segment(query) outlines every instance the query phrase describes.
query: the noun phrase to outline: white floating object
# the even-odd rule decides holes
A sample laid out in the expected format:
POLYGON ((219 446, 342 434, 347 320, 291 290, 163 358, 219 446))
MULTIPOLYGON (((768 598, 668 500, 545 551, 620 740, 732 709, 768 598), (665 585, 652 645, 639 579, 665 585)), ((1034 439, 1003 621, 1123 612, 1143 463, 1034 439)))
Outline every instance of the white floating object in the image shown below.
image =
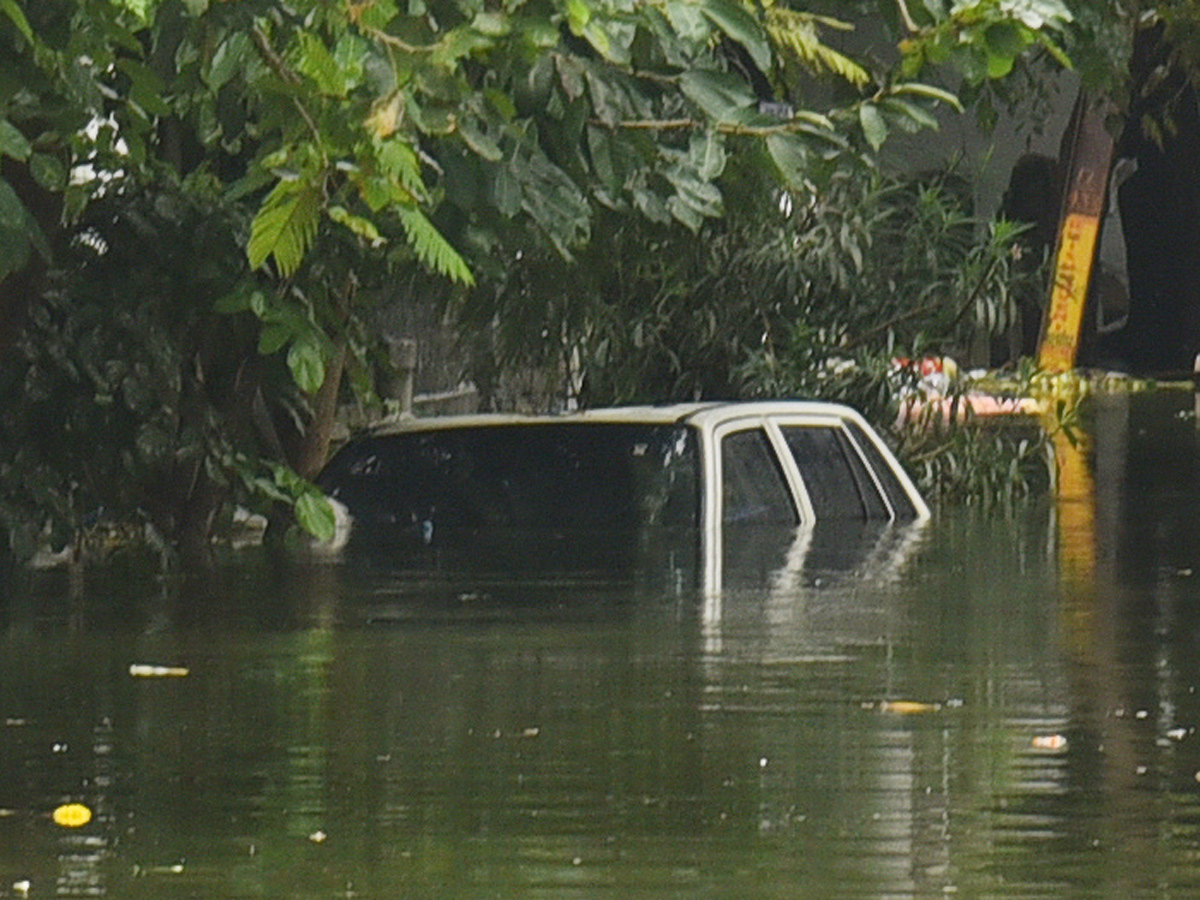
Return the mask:
POLYGON ((129 674, 134 677, 160 678, 165 677, 184 677, 189 675, 189 669, 185 667, 138 664, 131 664, 129 668, 129 674))

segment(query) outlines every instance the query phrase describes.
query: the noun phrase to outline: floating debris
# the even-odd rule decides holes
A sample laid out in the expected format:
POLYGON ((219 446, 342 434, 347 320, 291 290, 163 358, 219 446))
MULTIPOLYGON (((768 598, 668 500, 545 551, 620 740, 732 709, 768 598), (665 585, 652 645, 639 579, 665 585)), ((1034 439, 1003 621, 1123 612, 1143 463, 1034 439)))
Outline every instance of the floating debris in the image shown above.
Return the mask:
POLYGON ((317 830, 309 835, 308 838, 311 842, 318 844, 325 842, 327 839, 327 834, 322 830, 317 830))
POLYGON ((175 875, 182 874, 185 870, 185 866, 182 862, 169 865, 163 865, 144 867, 135 864, 133 868, 133 874, 135 877, 152 875, 175 875))
POLYGON ((53 812, 51 817, 55 823, 65 828, 77 828, 88 824, 92 818, 92 811, 85 805, 77 803, 59 805, 53 812))
POLYGON ((883 712, 904 715, 920 714, 938 711, 943 707, 940 703, 932 703, 903 700, 881 701, 878 708, 883 712))
POLYGON ((140 664, 131 664, 129 668, 129 674, 134 677, 160 678, 165 677, 184 677, 189 675, 189 669, 185 667, 167 666, 140 664))
POLYGON ((27 879, 17 881, 12 884, 12 888, 15 895, 22 897, 27 897, 31 887, 31 882, 27 879))
POLYGON ((1172 729, 1166 732, 1166 736, 1171 739, 1177 741, 1183 740, 1188 733, 1188 729, 1181 727, 1172 729))
POLYGON ((1058 734, 1048 734, 1044 735, 1035 735, 1031 740, 1030 744, 1033 749, 1042 751, 1059 752, 1065 750, 1068 745, 1068 740, 1064 735, 1058 734))

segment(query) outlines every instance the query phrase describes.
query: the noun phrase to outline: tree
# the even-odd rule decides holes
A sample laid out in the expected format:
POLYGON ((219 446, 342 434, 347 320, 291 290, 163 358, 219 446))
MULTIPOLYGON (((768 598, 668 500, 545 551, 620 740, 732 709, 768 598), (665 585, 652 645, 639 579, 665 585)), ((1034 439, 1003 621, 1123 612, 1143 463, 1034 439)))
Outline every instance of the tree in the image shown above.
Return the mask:
MULTIPOLYGON (((124 517, 140 507, 168 538, 201 547, 226 500, 254 495, 292 503, 313 531, 329 527, 328 512, 307 483, 324 458, 333 406, 345 371, 360 390, 370 389, 360 305, 402 270, 421 267, 463 290, 508 268, 515 248, 533 247, 570 262, 585 253, 598 225, 636 219, 693 233, 725 212, 737 156, 752 159, 786 190, 805 191, 840 172, 866 165, 892 129, 932 127, 931 104, 956 104, 953 94, 913 79, 955 38, 972 54, 1011 59, 1033 44, 1058 53, 1052 35, 1070 16, 1055 0, 980 0, 943 13, 931 2, 904 52, 908 68, 871 66, 834 49, 826 39, 847 26, 814 8, 733 0, 517 0, 499 5, 477 0, 291 0, 57 0, 0 0, 0 350, 8 392, 28 401, 9 410, 0 440, 19 446, 37 432, 37 404, 54 403, 55 391, 31 391, 31 378, 68 384, 80 404, 105 403, 134 417, 119 428, 89 408, 74 427, 116 452, 121 492, 102 476, 88 482, 43 460, 0 468, 10 498, 4 518, 34 528, 57 506, 56 522, 77 526, 83 512, 105 505, 124 517), (112 373, 161 341, 173 349, 160 355, 162 390, 148 407, 134 383, 112 373), (134 320, 161 324, 89 344, 80 322, 91 296, 95 324, 114 325, 121 300, 134 320), (129 284, 154 286, 136 298, 122 297, 115 242, 130 244, 129 284), (804 78, 834 85, 833 100, 817 108, 805 101, 804 78), (228 240, 224 248, 176 241, 219 224, 228 240), (184 485, 163 511, 154 509, 163 478, 184 485)), ((905 25, 912 11, 884 4, 905 25)), ((571 313, 586 328, 587 309, 571 313)))

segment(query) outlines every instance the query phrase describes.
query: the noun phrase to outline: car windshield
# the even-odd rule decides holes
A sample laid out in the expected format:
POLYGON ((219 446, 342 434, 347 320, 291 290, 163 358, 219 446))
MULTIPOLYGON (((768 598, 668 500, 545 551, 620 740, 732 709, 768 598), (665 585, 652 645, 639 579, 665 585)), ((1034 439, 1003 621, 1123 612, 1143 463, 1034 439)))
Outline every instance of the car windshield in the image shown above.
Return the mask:
POLYGON ((513 424, 404 432, 356 441, 335 456, 320 479, 322 486, 355 510, 356 518, 428 536, 434 531, 499 527, 542 530, 626 530, 654 526, 697 526, 699 519, 699 462, 695 435, 685 426, 565 422, 561 423, 513 424))

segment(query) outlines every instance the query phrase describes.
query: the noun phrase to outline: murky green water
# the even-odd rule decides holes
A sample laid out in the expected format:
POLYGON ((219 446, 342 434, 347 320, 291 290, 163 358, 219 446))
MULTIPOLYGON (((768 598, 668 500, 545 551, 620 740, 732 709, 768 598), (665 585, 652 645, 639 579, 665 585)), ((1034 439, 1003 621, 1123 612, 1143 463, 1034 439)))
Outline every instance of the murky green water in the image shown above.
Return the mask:
POLYGON ((747 567, 728 565, 726 592, 706 599, 687 590, 575 580, 436 588, 363 566, 274 569, 255 557, 201 580, 90 572, 82 584, 59 572, 7 587, 0 609, 0 897, 229 898, 894 898, 1190 898, 1200 895, 1200 456, 1188 394, 1101 403, 1089 454, 1066 463, 1062 502, 1010 516, 945 512, 924 532, 803 537, 747 567), (55 824, 51 813, 68 802, 87 805, 94 817, 78 829, 55 824), (132 675, 135 665, 183 667, 188 674, 132 675))

